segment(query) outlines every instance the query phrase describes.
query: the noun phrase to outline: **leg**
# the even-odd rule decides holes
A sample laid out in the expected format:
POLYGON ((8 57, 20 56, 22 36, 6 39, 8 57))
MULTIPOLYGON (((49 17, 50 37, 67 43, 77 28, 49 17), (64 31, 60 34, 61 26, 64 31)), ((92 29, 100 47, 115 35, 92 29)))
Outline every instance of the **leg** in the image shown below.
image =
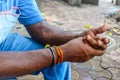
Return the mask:
POLYGON ((72 6, 76 5, 77 1, 78 0, 69 0, 69 4, 72 6))
MULTIPOLYGON (((3 41, 0 45, 0 51, 26 51, 31 50, 40 49, 44 48, 44 45, 41 44, 41 45, 30 38, 22 37, 21 35, 17 34, 12 34, 8 36, 6 40, 3 41)), ((33 74, 35 75, 39 73, 40 72, 42 72, 45 78, 45 80, 70 80, 70 64, 68 62, 64 62, 64 63, 56 65, 56 66, 52 68, 50 67, 40 70, 42 71, 37 71, 34 73, 33 74)), ((10 79, 13 80, 15 79, 10 79)))
POLYGON ((114 0, 112 0, 112 3, 114 3, 114 0))

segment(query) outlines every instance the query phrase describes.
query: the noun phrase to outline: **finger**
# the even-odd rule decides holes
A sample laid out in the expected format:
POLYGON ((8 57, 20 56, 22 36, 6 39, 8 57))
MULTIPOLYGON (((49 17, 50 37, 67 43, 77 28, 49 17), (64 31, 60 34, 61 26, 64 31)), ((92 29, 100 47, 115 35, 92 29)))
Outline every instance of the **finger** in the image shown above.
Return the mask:
POLYGON ((93 29, 93 31, 95 35, 103 33, 108 29, 108 24, 104 24, 103 26, 96 29, 93 29))
POLYGON ((107 46, 106 43, 105 45, 103 41, 99 40, 98 41, 97 40, 99 49, 104 50, 108 47, 107 46))
POLYGON ((86 37, 83 37, 82 39, 84 43, 87 43, 87 41, 86 37))
POLYGON ((105 38, 100 39, 105 43, 103 44, 109 44, 110 40, 111 39, 105 38))
POLYGON ((98 47, 97 46, 97 44, 96 40, 95 40, 90 36, 88 35, 87 34, 86 39, 89 45, 93 47, 94 48, 98 47))
POLYGON ((102 56, 105 52, 105 50, 103 50, 95 49, 94 51, 94 55, 97 56, 102 56))
POLYGON ((97 37, 94 37, 96 41, 103 39, 99 36, 95 36, 97 37))

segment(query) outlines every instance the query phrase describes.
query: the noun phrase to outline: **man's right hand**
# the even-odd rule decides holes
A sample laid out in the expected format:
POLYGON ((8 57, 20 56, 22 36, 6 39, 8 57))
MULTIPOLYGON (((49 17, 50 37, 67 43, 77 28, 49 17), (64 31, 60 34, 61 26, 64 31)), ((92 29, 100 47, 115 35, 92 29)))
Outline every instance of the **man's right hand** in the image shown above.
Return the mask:
POLYGON ((83 62, 87 61, 95 56, 100 56, 104 54, 105 52, 106 47, 108 47, 106 45, 108 44, 101 44, 104 46, 106 46, 104 49, 100 50, 102 49, 96 49, 92 47, 87 43, 84 43, 81 37, 74 39, 63 45, 61 47, 63 51, 64 59, 65 61, 76 62, 83 62))
POLYGON ((107 38, 103 38, 102 36, 102 38, 98 36, 97 36, 93 38, 89 35, 85 36, 87 37, 83 37, 83 42, 86 43, 87 43, 91 46, 96 49, 102 49, 102 50, 106 49, 107 45, 103 45, 106 44, 107 44, 111 41, 107 38))

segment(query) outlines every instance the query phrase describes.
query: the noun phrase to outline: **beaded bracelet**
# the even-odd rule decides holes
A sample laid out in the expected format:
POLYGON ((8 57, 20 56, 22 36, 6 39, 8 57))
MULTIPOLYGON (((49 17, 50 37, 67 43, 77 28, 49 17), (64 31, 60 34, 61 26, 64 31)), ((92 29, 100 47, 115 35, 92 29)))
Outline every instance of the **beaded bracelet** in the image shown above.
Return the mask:
POLYGON ((61 48, 57 46, 54 46, 54 48, 58 56, 57 55, 57 59, 56 64, 62 63, 63 61, 63 54, 61 48))
POLYGON ((58 50, 60 54, 60 63, 63 62, 63 53, 60 47, 58 47, 58 50))
POLYGON ((49 44, 48 44, 44 46, 46 47, 44 48, 49 48, 52 54, 53 58, 51 65, 52 67, 56 64, 62 63, 63 61, 63 53, 60 47, 56 46, 53 46, 53 48, 49 46, 51 45, 49 44), (55 60, 55 55, 54 51, 55 50, 57 54, 57 60, 55 60), (52 49, 54 48, 54 50, 52 49))
POLYGON ((56 63, 55 58, 55 54, 52 48, 51 47, 47 48, 51 51, 53 59, 52 58, 52 62, 50 66, 53 67, 54 67, 55 63, 56 65, 55 61, 56 63))
POLYGON ((60 55, 58 51, 58 49, 55 45, 54 48, 58 56, 57 55, 57 59, 56 64, 60 63, 60 55))

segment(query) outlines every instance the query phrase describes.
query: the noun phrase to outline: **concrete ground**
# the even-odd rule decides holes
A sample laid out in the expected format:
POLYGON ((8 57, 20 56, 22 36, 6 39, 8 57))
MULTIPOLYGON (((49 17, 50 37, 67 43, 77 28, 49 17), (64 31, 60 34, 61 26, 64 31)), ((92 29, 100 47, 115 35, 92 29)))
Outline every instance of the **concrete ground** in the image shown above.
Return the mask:
MULTIPOLYGON (((62 1, 56 0, 45 0, 48 2, 44 2, 41 4, 41 8, 42 14, 44 17, 50 24, 60 28, 64 30, 71 30, 75 32, 79 32, 89 29, 84 26, 87 25, 92 25, 92 28, 98 27, 105 23, 106 21, 109 25, 109 31, 106 32, 103 36, 109 37, 111 40, 111 41, 105 54, 101 57, 96 57, 93 59, 87 62, 83 63, 72 63, 72 80, 120 80, 120 53, 119 42, 120 38, 119 33, 120 27, 119 29, 120 23, 118 23, 113 19, 106 19, 105 17, 109 12, 111 10, 118 8, 120 8, 120 6, 116 6, 110 2, 112 1, 110 0, 100 0, 99 6, 83 5, 81 6, 83 7, 78 7, 70 6, 66 3, 62 1)), ((41 74, 37 76, 26 75, 26 76, 19 77, 19 80, 43 80, 43 78, 41 74)), ((13 30, 13 32, 19 32, 24 35, 28 35, 22 25, 18 24, 16 24, 16 26, 13 30)))

